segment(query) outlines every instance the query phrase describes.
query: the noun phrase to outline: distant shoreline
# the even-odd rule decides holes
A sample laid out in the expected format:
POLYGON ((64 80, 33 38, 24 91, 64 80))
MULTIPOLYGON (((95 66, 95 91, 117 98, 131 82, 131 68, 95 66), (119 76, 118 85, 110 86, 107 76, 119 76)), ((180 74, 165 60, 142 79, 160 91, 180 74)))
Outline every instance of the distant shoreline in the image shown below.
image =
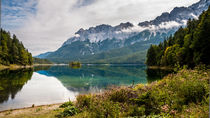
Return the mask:
MULTIPOLYGON (((127 66, 134 66, 138 65, 141 66, 145 66, 150 69, 164 69, 162 70, 170 69, 174 69, 171 67, 167 67, 163 66, 165 67, 159 66, 146 66, 145 64, 135 63, 82 63, 82 65, 87 66, 101 65, 110 66, 116 66, 120 65, 127 66)), ((64 63, 62 64, 37 64, 22 66, 24 65, 17 65, 13 64, 8 66, 2 65, 0 65, 0 70, 6 70, 4 69, 14 70, 27 68, 31 68, 39 66, 67 66, 70 64, 66 64, 64 63)))
POLYGON ((165 66, 147 66, 147 68, 152 69, 159 69, 166 70, 170 69, 170 70, 175 68, 171 67, 165 66))
POLYGON ((37 64, 29 65, 23 66, 25 65, 18 65, 12 64, 8 66, 4 65, 0 65, 0 70, 5 70, 6 69, 13 70, 24 69, 28 68, 32 68, 36 66, 58 66, 69 65, 67 64, 37 64))
MULTIPOLYGON (((116 66, 114 65, 121 65, 134 66, 138 65, 143 66, 147 66, 144 64, 140 64, 136 63, 138 64, 130 63, 131 64, 127 63, 110 63, 112 64, 108 63, 83 63, 80 65, 87 66, 101 65, 109 66, 112 65, 116 66)), ((62 64, 35 64, 32 66, 67 66, 70 64, 64 64, 66 63, 62 64)))
POLYGON ((67 65, 69 64, 33 64, 33 66, 60 66, 67 65))

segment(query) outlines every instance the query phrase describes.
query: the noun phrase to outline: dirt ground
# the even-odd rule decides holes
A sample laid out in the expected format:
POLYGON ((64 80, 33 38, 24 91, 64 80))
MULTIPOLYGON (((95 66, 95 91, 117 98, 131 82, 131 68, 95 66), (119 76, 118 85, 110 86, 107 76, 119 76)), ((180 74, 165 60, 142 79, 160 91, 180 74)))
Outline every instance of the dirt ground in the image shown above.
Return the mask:
POLYGON ((37 106, 26 108, 17 109, 13 110, 9 110, 0 112, 0 118, 52 118, 56 116, 54 115, 56 115, 62 110, 58 107, 62 104, 53 104, 51 105, 47 105, 37 106))

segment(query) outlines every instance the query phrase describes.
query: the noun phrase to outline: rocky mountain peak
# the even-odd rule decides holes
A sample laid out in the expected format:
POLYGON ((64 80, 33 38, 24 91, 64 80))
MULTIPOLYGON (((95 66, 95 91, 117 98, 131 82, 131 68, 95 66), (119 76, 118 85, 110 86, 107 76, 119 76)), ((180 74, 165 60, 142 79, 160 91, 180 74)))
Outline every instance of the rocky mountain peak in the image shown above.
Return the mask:
POLYGON ((133 27, 134 25, 132 23, 128 22, 124 23, 119 23, 121 24, 117 26, 121 26, 123 28, 133 27))
POLYGON ((134 26, 132 23, 128 22, 124 23, 120 23, 120 25, 115 26, 115 30, 118 31, 123 30, 121 29, 126 29, 134 26))
POLYGON ((183 20, 188 20, 190 18, 192 19, 197 17, 197 16, 203 12, 203 10, 206 10, 210 4, 210 0, 200 0, 200 1, 188 7, 176 7, 169 13, 170 12, 165 12, 161 14, 161 15, 155 18, 154 20, 142 22, 138 24, 139 26, 144 27, 148 27, 150 25, 156 25, 156 26, 161 24, 162 23, 167 22, 174 21, 178 23, 183 23, 183 20))
POLYGON ((106 32, 107 30, 111 30, 113 27, 111 25, 101 24, 103 25, 99 25, 95 27, 90 28, 89 30, 95 30, 97 33, 102 32, 106 32))
POLYGON ((81 29, 80 29, 74 34, 80 34, 85 31, 82 27, 81 29))

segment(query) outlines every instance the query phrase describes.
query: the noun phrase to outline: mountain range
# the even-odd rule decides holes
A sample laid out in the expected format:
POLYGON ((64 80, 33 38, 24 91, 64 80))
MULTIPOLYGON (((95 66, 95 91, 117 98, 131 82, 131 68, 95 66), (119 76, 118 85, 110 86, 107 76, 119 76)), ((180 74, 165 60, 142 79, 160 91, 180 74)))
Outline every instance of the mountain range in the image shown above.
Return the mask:
POLYGON ((180 27, 185 27, 188 19, 197 19, 200 14, 205 10, 207 10, 210 4, 210 0, 200 0, 200 1, 188 7, 176 7, 170 12, 165 12, 160 15, 153 20, 149 21, 141 22, 137 25, 135 25, 129 22, 125 23, 121 23, 117 26, 113 26, 105 24, 99 25, 95 27, 90 27, 89 29, 85 29, 81 28, 75 34, 75 36, 70 38, 66 41, 63 44, 60 48, 53 52, 49 52, 41 54, 35 57, 48 59, 54 62, 59 63, 66 63, 77 60, 83 63, 144 63, 146 56, 146 52, 151 44, 157 44, 161 42, 170 36, 174 34, 176 30, 180 27))

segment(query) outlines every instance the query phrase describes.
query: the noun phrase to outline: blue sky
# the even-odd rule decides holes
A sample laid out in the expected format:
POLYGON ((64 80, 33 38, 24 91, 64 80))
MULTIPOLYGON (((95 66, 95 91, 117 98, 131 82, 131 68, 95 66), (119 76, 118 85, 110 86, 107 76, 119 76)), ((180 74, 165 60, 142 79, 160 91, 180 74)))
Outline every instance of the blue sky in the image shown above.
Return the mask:
POLYGON ((130 22, 136 24, 140 22, 153 19, 159 15, 163 12, 167 12, 171 11, 174 7, 179 6, 188 6, 200 0, 134 0, 2 0, 1 13, 1 25, 4 29, 8 30, 12 33, 16 34, 17 36, 29 50, 34 55, 49 51, 53 51, 59 48, 65 40, 66 41, 69 37, 73 36, 76 31, 81 28, 87 29, 88 27, 95 26, 100 24, 104 24, 117 25, 123 22, 130 22))
POLYGON ((36 12, 36 3, 38 2, 33 2, 33 4, 31 0, 2 0, 2 10, 1 14, 2 22, 2 27, 5 29, 10 30, 20 28, 22 25, 23 27, 24 22, 27 18, 28 14, 35 14, 36 12))

